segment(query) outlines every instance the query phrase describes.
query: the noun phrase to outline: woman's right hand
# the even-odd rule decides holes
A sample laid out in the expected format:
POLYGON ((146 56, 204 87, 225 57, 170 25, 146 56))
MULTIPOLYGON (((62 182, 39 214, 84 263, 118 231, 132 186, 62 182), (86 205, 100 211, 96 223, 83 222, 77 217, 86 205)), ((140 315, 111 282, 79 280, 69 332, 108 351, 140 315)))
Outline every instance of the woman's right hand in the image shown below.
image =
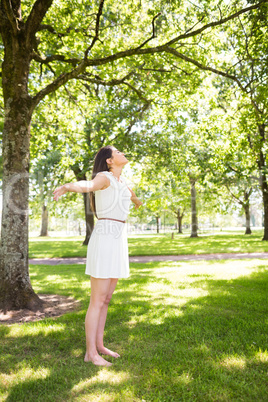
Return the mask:
POLYGON ((54 201, 58 201, 59 197, 63 195, 67 192, 68 192, 67 187, 66 189, 66 185, 62 185, 64 186, 57 187, 54 191, 53 193, 54 195, 54 201))

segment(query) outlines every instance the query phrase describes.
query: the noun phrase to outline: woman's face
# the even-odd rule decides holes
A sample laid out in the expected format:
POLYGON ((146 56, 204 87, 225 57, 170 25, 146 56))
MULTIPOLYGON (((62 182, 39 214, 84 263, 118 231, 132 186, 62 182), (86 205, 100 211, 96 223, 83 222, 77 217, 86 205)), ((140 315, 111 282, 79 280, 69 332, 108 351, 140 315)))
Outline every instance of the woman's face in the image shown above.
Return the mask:
POLYGON ((112 155, 112 163, 117 166, 123 166, 128 163, 128 161, 123 152, 121 152, 115 148, 113 146, 112 155))

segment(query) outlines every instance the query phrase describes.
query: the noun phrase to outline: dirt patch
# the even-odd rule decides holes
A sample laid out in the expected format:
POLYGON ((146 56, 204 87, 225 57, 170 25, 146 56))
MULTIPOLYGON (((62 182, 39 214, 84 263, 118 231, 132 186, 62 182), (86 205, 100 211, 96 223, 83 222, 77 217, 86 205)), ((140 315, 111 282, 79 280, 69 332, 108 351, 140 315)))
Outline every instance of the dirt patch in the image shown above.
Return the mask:
POLYGON ((71 297, 56 295, 50 295, 38 294, 39 298, 44 301, 42 310, 34 312, 28 309, 14 310, 9 311, 4 314, 4 312, 0 310, 0 324, 7 324, 22 323, 36 321, 41 320, 45 318, 58 317, 64 315, 65 313, 74 311, 78 309, 80 305, 80 302, 71 297))

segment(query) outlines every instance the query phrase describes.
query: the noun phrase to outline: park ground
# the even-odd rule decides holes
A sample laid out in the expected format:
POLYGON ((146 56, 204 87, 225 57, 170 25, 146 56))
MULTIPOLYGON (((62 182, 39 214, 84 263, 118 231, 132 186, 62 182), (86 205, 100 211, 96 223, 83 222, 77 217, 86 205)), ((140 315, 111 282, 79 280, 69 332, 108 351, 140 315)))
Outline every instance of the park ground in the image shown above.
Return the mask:
MULTIPOLYGON (((196 401, 266 401, 268 388, 267 307, 268 272, 266 259, 250 258, 252 259, 171 261, 153 261, 145 263, 131 263, 131 275, 128 279, 120 280, 109 309, 105 338, 108 346, 120 353, 121 357, 115 360, 110 368, 101 368, 82 362, 85 349, 84 330, 84 319, 90 295, 90 284, 83 264, 41 265, 33 264, 29 267, 34 290, 40 294, 63 296, 77 300, 76 309, 59 317, 47 317, 41 320, 0 326, 0 349, 1 353, 0 372, 0 400, 7 401, 196 401)), ((261 232, 247 237, 241 233, 229 233, 190 239, 186 236, 176 235, 172 241, 171 235, 136 236, 129 239, 130 255, 162 255, 261 252, 268 252, 268 243, 261 241, 261 232)), ((81 238, 57 239, 47 239, 31 238, 30 259, 45 258, 85 256, 86 248, 81 246, 81 238)))

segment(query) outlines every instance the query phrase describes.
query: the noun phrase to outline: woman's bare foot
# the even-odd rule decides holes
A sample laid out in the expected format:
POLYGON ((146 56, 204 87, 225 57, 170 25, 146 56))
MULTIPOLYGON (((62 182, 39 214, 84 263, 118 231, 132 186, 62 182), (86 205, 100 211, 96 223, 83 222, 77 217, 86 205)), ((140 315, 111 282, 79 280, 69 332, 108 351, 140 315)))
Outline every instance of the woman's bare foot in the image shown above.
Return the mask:
POLYGON ((120 357, 120 355, 118 353, 114 352, 103 346, 98 348, 98 352, 104 354, 104 355, 108 355, 113 357, 116 358, 120 357))
POLYGON ((107 366, 107 367, 112 365, 113 364, 107 361, 99 355, 97 354, 92 357, 89 356, 88 353, 86 353, 84 359, 85 362, 91 362, 95 365, 100 366, 107 366))

